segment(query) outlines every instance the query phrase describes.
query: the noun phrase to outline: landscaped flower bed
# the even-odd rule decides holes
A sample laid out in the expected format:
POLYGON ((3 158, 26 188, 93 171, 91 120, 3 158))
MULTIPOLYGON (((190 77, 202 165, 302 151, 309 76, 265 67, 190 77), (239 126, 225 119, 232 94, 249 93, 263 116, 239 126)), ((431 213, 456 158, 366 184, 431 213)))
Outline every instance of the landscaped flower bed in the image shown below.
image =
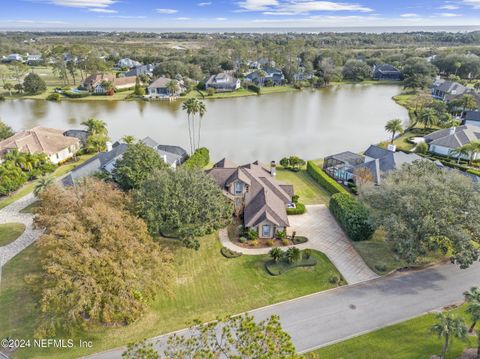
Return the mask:
POLYGON ((317 260, 312 257, 307 258, 303 258, 299 261, 290 263, 285 259, 280 260, 282 261, 276 262, 272 260, 265 263, 265 268, 268 273, 273 276, 277 276, 290 270, 295 268, 302 267, 312 267, 317 264, 317 260))

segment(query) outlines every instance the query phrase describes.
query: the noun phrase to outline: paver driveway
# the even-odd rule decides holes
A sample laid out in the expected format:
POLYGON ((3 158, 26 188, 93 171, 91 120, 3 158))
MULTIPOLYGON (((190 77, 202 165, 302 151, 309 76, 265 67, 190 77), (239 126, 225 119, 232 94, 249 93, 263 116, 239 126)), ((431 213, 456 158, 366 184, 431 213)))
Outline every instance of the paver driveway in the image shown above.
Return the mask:
MULTIPOLYGON (((302 249, 309 248, 324 252, 337 268, 348 283, 353 284, 373 279, 378 277, 366 264, 357 252, 345 234, 331 214, 328 208, 324 205, 308 205, 306 214, 294 216, 289 216, 290 226, 290 231, 295 230, 299 236, 308 236, 309 242, 302 244, 296 246, 302 249)), ((233 250, 249 255, 267 254, 271 248, 245 248, 237 246, 230 241, 226 230, 220 231, 220 238, 222 245, 233 250)))

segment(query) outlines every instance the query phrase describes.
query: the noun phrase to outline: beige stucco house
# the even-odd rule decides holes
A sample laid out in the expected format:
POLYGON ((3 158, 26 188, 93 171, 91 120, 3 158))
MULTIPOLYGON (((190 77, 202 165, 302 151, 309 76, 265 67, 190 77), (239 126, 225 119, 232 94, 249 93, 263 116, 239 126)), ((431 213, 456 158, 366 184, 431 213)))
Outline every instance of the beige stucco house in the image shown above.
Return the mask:
POLYGON ((288 217, 286 212, 287 206, 291 204, 294 191, 293 186, 281 183, 275 179, 274 172, 261 166, 258 161, 250 164, 239 166, 225 159, 221 159, 211 170, 207 171, 216 181, 223 191, 226 196, 232 200, 235 205, 236 216, 243 217, 244 228, 257 230, 259 238, 273 238, 278 231, 286 230, 289 225, 288 217))

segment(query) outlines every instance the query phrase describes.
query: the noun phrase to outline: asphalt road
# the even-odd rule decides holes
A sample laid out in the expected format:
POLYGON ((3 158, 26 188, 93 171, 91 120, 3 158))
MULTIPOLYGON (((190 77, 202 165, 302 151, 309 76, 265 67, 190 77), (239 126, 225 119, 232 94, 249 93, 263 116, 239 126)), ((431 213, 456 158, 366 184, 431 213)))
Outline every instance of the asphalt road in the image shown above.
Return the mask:
MULTIPOLYGON (((389 325, 453 304, 461 302, 463 298, 462 293, 471 287, 480 285, 480 262, 465 270, 460 270, 456 266, 449 264, 414 272, 402 273, 328 291, 318 293, 304 297, 258 309, 251 312, 259 321, 273 314, 280 315, 283 328, 290 334, 298 352, 302 353, 389 325)), ((87 358, 104 359, 120 358, 123 348, 92 355, 87 358)), ((160 350, 167 336, 161 336, 153 339, 160 350)))

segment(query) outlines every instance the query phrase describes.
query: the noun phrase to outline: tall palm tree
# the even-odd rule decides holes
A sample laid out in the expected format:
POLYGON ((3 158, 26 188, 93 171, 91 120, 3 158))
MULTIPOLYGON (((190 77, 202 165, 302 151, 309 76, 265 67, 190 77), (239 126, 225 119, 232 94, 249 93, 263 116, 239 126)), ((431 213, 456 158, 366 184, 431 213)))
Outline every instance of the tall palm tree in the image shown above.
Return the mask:
POLYGON ((461 147, 455 149, 451 149, 449 152, 449 156, 456 157, 457 159, 457 164, 459 164, 461 159, 465 157, 469 157, 470 153, 469 148, 465 146, 461 146, 461 147))
POLYGON ((206 111, 206 107, 204 103, 204 102, 197 100, 196 112, 199 116, 198 124, 199 122, 198 129, 198 139, 196 147, 197 150, 200 146, 201 134, 201 127, 203 116, 205 115, 206 111))
POLYGON ((187 121, 189 137, 190 145, 190 153, 193 154, 193 149, 194 145, 192 139, 192 127, 191 125, 192 121, 191 117, 195 110, 196 103, 196 99, 192 98, 188 98, 182 105, 182 109, 187 112, 187 121))
POLYGON ((431 108, 427 108, 423 110, 422 110, 419 117, 419 122, 423 124, 424 128, 431 127, 437 124, 438 119, 435 110, 431 108))
POLYGON ((48 177, 44 176, 38 180, 33 191, 34 195, 37 196, 49 186, 54 183, 52 182, 54 181, 52 177, 48 177))
POLYGON ((171 80, 167 85, 167 89, 168 89, 171 96, 175 95, 177 92, 179 88, 179 87, 176 80, 171 80))
POLYGON ((390 133, 392 134, 391 141, 392 145, 396 134, 398 133, 402 133, 403 131, 402 121, 399 119, 391 119, 393 120, 389 120, 385 126, 385 130, 390 133))
POLYGON ((470 165, 477 156, 477 154, 480 153, 480 141, 473 141, 468 144, 467 144, 462 147, 465 147, 469 154, 469 163, 470 165))
POLYGON ((453 315, 448 313, 438 313, 436 316, 436 322, 430 329, 431 333, 438 335, 439 338, 443 338, 444 342, 440 356, 440 359, 444 359, 449 346, 452 340, 456 338, 463 340, 467 337, 467 329, 463 320, 459 318, 457 318, 453 315))
POLYGON ((82 122, 81 124, 87 127, 87 132, 88 130, 89 135, 96 134, 106 135, 108 134, 108 130, 107 129, 106 124, 104 121, 93 118, 91 118, 87 120, 82 122))
POLYGON ((470 315, 472 320, 472 324, 470 328, 469 327, 469 332, 472 333, 474 329, 477 322, 480 321, 480 287, 473 287, 464 293, 465 300, 467 303, 467 307, 466 312, 470 315))

